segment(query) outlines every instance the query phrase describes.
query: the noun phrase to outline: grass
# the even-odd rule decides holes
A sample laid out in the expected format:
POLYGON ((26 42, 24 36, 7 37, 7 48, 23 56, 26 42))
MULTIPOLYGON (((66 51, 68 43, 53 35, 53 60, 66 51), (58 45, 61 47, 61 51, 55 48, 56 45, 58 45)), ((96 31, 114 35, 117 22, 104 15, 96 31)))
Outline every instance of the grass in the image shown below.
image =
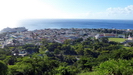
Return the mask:
POLYGON ((126 49, 131 49, 131 47, 122 47, 126 49))
POLYGON ((121 38, 109 38, 109 41, 113 41, 121 43, 119 42, 123 42, 127 39, 121 38))
POLYGON ((131 47, 127 47, 123 45, 120 45, 121 48, 130 49, 131 49, 131 47))

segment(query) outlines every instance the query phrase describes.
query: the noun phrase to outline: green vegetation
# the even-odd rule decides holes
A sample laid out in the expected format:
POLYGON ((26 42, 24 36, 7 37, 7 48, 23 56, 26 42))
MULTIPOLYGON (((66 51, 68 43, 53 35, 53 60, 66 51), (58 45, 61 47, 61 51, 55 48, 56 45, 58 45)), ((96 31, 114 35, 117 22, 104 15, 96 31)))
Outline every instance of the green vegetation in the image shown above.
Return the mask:
POLYGON ((120 59, 116 60, 109 60, 102 63, 97 67, 96 66, 96 71, 92 72, 81 73, 78 75, 132 75, 132 71, 133 67, 131 64, 133 64, 133 60, 123 60, 120 59))
POLYGON ((127 39, 121 38, 109 38, 109 41, 113 41, 121 43, 119 42, 123 42, 127 39))
POLYGON ((3 49, 0 49, 0 75, 132 75, 133 73, 133 49, 132 47, 126 48, 121 44, 117 42, 113 42, 115 41, 108 42, 109 39, 107 38, 93 39, 95 38, 87 38, 87 39, 83 41, 83 39, 79 38, 79 39, 72 41, 74 40, 67 40, 63 43, 50 42, 44 39, 41 43, 43 44, 40 46, 39 46, 32 44, 28 44, 23 46, 13 47, 7 47, 3 49), (11 53, 16 52, 17 52, 17 50, 23 51, 27 51, 29 54, 26 56, 22 57, 18 55, 15 56, 11 53))
POLYGON ((120 45, 121 48, 130 49, 133 47, 129 47, 122 45, 120 45))

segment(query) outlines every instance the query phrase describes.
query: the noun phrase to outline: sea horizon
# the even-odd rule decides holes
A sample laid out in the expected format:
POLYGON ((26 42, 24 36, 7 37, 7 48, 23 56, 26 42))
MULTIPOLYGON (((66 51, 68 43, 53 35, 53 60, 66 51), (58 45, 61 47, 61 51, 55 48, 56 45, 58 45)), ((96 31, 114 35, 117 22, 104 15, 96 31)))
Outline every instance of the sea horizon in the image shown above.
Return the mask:
MULTIPOLYGON (((120 29, 133 29, 133 20, 129 19, 130 20, 125 19, 127 20, 121 19, 27 19, 19 21, 19 25, 15 27, 24 27, 31 31, 32 30, 46 29, 48 28, 53 29, 68 28, 86 28, 93 29, 91 28, 98 29, 102 28, 109 29, 113 29, 111 28, 120 29)), ((11 28, 16 28, 14 27, 8 27, 11 28)))
POLYGON ((105 28, 110 29, 114 28, 119 29, 133 29, 133 20, 124 20, 120 19, 122 20, 118 19, 29 19, 25 20, 21 20, 19 26, 17 27, 25 27, 29 30, 44 29, 49 28, 53 29, 54 28, 58 29, 63 28, 91 28, 89 29, 93 28, 97 28, 95 29, 100 28, 105 28))

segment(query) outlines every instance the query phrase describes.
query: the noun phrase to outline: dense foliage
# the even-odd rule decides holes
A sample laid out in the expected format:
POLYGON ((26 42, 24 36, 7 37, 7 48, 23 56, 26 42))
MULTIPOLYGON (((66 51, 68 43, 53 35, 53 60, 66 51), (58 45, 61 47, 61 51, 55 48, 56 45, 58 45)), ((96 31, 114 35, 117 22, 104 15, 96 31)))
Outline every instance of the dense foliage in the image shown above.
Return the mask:
POLYGON ((73 41, 71 40, 66 40, 63 44, 59 43, 46 41, 45 38, 41 43, 43 44, 40 46, 35 45, 31 44, 28 44, 23 46, 13 47, 7 47, 3 49, 0 49, 0 75, 132 75, 133 73, 133 50, 132 46, 128 49, 123 46, 122 44, 115 42, 110 42, 109 43, 108 38, 104 38, 96 39, 90 37, 85 40, 84 40, 81 38, 78 39, 73 41), (22 57, 18 55, 13 55, 13 52, 17 51, 24 51, 28 52, 28 55, 23 57, 22 57))

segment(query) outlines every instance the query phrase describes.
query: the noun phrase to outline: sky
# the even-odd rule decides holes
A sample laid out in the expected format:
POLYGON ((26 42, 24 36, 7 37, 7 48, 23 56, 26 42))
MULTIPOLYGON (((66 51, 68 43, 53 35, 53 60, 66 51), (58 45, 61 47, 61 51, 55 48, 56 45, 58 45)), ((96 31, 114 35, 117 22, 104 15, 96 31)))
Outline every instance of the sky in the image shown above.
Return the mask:
POLYGON ((0 29, 7 27, 17 27, 19 23, 20 20, 29 19, 118 19, 133 20, 133 0, 0 0, 0 29))

